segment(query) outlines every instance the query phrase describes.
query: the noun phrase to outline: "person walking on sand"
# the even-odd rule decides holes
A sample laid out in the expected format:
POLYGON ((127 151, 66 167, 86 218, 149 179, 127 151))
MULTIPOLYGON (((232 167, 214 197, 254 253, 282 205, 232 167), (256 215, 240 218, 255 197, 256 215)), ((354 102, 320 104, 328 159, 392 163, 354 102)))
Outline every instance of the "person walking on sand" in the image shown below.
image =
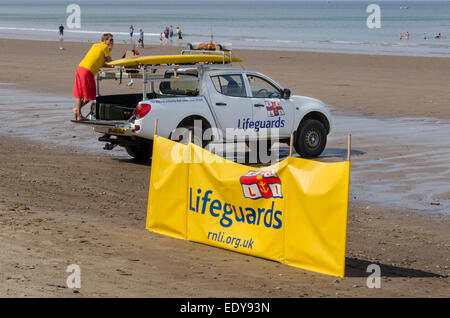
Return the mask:
POLYGON ((165 43, 168 44, 169 38, 169 29, 166 25, 165 31, 164 29, 165 43))
POLYGON ((182 34, 181 30, 179 26, 177 26, 178 43, 179 42, 182 40, 182 34))
POLYGON ((406 40, 409 40, 410 39, 410 35, 408 31, 406 33, 406 40))
POLYGON ((63 41, 64 31, 64 27, 62 23, 59 27, 59 40, 62 41, 63 41))
POLYGON ((159 40, 160 38, 160 45, 162 45, 163 41, 163 34, 161 31, 160 35, 159 40))
POLYGON ((81 108, 90 101, 94 101, 96 98, 96 87, 95 76, 101 67, 109 67, 104 63, 112 61, 110 54, 114 44, 113 35, 110 33, 106 33, 102 35, 101 42, 93 44, 88 52, 80 63, 76 71, 73 92, 73 96, 76 100, 76 106, 72 109, 75 120, 85 120, 81 113, 81 108))
POLYGON ((402 32, 400 32, 399 36, 399 40, 402 40, 402 32))
POLYGON ((130 39, 130 43, 133 43, 133 39, 134 27, 133 25, 130 25, 129 29, 130 39))
POLYGON ((138 42, 139 43, 141 48, 144 48, 144 34, 143 29, 140 29, 139 37, 138 42))

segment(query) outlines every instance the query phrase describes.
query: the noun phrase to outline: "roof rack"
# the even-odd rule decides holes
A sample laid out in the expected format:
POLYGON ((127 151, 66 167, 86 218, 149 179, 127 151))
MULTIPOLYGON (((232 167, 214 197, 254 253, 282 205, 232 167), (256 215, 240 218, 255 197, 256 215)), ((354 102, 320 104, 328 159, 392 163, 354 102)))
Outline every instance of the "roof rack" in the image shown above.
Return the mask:
MULTIPOLYGON (((218 50, 214 51, 210 50, 197 50, 189 49, 185 49, 181 51, 181 55, 183 55, 190 54, 188 55, 197 54, 220 55, 223 56, 223 61, 221 65, 225 65, 232 66, 232 51, 222 51, 218 50), (226 57, 229 57, 230 62, 228 64, 226 61, 226 57)), ((202 64, 205 65, 215 65, 217 66, 219 64, 202 64)))
POLYGON ((200 74, 204 70, 212 67, 217 68, 225 66, 232 66, 232 55, 231 51, 219 51, 197 50, 190 50, 186 49, 181 51, 181 55, 205 54, 210 55, 218 55, 223 56, 222 63, 207 63, 185 64, 157 65, 152 65, 140 64, 140 68, 127 68, 123 66, 116 67, 115 69, 108 68, 104 68, 96 75, 97 93, 98 97, 100 94, 100 80, 111 79, 120 80, 120 84, 123 79, 135 79, 142 78, 143 82, 143 97, 147 96, 147 82, 152 84, 152 91, 154 88, 153 83, 158 82, 170 82, 193 81, 199 80, 196 78, 192 78, 186 77, 180 78, 176 76, 177 70, 185 68, 197 68, 200 74), (160 74, 154 74, 161 69, 169 70, 173 69, 175 73, 174 77, 168 78, 160 74), (225 61, 229 58, 229 62, 225 61))

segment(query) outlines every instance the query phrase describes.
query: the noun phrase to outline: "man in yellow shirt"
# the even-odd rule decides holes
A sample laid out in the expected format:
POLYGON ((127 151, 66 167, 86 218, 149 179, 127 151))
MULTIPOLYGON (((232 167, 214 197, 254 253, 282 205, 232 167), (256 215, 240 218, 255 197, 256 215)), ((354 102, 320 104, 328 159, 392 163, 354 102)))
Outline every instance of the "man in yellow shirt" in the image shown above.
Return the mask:
POLYGON ((96 87, 95 76, 101 67, 106 66, 105 63, 112 61, 110 54, 114 44, 113 35, 108 33, 102 35, 102 42, 93 44, 91 48, 79 65, 76 71, 75 80, 73 90, 73 95, 76 99, 76 106, 73 110, 75 120, 81 120, 85 119, 81 114, 81 108, 89 102, 96 99, 96 87))

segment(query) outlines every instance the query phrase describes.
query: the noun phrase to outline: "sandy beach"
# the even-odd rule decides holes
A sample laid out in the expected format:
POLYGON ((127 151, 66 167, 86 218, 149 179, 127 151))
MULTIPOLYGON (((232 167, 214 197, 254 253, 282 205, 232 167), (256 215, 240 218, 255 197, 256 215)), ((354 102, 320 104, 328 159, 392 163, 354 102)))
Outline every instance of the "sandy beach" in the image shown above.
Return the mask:
MULTIPOLYGON (((449 297, 450 218, 441 213, 431 214, 361 201, 356 195, 351 198, 349 209, 345 279, 322 275, 265 260, 163 236, 145 230, 150 165, 138 163, 125 157, 116 157, 101 153, 88 153, 74 146, 71 138, 66 138, 66 145, 26 140, 10 129, 1 131, 0 151, 0 247, 0 297, 325 297, 449 297), (66 267, 71 264, 81 265, 82 286, 79 290, 68 289, 66 267), (381 289, 366 287, 367 266, 372 263, 381 265, 381 289)), ((406 57, 272 51, 234 50, 233 55, 244 59, 243 67, 266 74, 296 94, 315 97, 329 104, 335 112, 351 116, 363 116, 377 118, 432 118, 446 121, 450 120, 448 80, 450 72, 450 58, 406 57)), ((76 66, 90 47, 89 43, 63 43, 64 50, 60 50, 61 43, 53 42, 0 39, 0 83, 13 83, 14 87, 29 92, 70 98, 76 66)), ((389 148, 390 140, 386 140, 385 150, 382 146, 359 147, 370 156, 385 156, 391 152, 400 157, 404 148, 389 148)), ((178 54, 180 47, 148 46, 143 50, 142 55, 178 54)), ((448 162, 439 162, 438 168, 426 167, 428 173, 438 174, 448 183, 448 162)), ((112 53, 113 60, 121 57, 128 45, 116 44, 112 53)), ((106 90, 131 90, 112 82, 101 87, 106 90)), ((71 129, 71 108, 67 108, 67 130, 71 129)), ((331 143, 330 147, 345 147, 345 141, 331 143)), ((443 200, 450 200, 450 192, 440 194, 443 200)), ((366 176, 369 183, 375 179, 368 171, 366 176)), ((132 90, 140 91, 140 86, 136 85, 132 90)))

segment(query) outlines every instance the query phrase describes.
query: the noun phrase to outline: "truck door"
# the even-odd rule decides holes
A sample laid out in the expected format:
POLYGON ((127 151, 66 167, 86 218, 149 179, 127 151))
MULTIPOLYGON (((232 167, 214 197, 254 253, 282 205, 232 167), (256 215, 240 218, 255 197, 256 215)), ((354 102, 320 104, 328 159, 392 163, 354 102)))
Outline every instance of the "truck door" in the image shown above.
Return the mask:
POLYGON ((210 90, 211 106, 215 113, 221 130, 224 134, 228 128, 243 130, 248 129, 245 125, 252 121, 252 107, 248 97, 244 79, 242 74, 224 74, 220 75, 210 75, 214 88, 210 90))
POLYGON ((277 128, 281 137, 286 137, 290 135, 293 123, 293 104, 287 99, 281 98, 281 90, 272 83, 262 77, 250 74, 246 75, 251 92, 251 97, 250 99, 252 108, 253 120, 259 127, 260 131, 267 129, 277 128))

